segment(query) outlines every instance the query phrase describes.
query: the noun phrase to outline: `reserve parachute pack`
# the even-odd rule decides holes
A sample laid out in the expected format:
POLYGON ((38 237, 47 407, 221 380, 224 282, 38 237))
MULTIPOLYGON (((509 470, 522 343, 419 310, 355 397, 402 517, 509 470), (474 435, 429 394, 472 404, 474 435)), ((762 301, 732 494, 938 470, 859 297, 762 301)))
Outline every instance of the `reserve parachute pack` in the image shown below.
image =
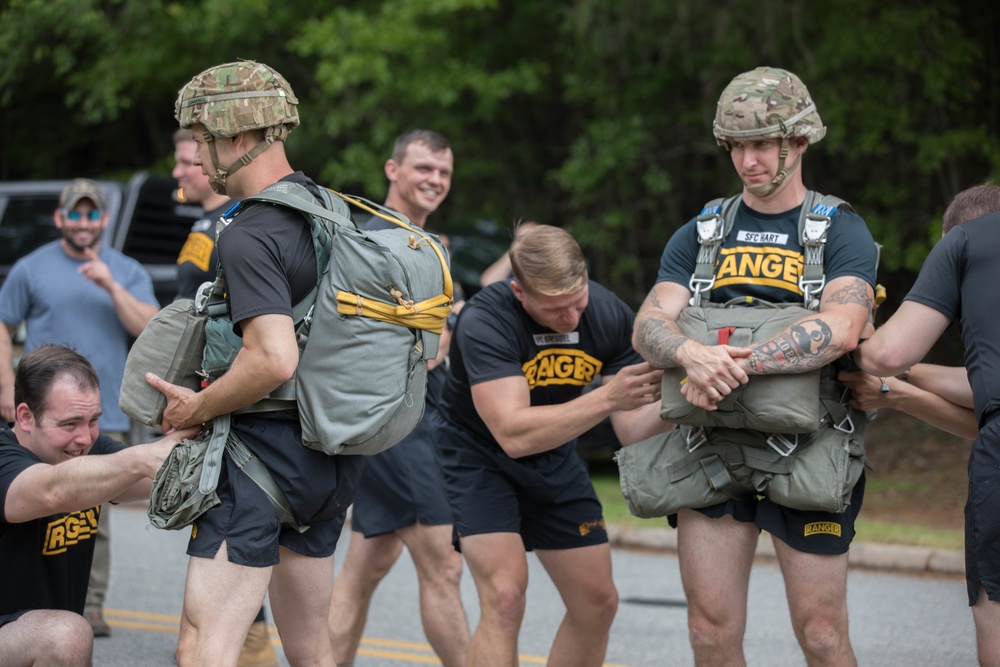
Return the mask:
MULTIPOLYGON (((676 429, 622 449, 615 456, 619 466, 622 491, 633 515, 650 518, 673 515, 681 508, 702 508, 732 499, 745 500, 762 495, 781 505, 797 509, 842 512, 848 505, 854 487, 866 464, 863 436, 866 414, 850 407, 846 387, 836 381, 833 365, 805 373, 754 376, 720 402, 714 412, 693 407, 680 392, 686 379, 683 367, 663 370, 661 417, 681 425, 676 429)), ((801 304, 776 305, 749 298, 722 304, 709 304, 719 249, 733 226, 740 196, 708 202, 696 220, 700 249, 689 285, 693 297, 676 322, 687 337, 707 345, 724 344, 745 347, 769 339, 818 308, 825 283, 824 247, 834 212, 849 205, 839 198, 808 191, 798 223, 798 235, 805 254, 799 285, 804 299, 801 304)))

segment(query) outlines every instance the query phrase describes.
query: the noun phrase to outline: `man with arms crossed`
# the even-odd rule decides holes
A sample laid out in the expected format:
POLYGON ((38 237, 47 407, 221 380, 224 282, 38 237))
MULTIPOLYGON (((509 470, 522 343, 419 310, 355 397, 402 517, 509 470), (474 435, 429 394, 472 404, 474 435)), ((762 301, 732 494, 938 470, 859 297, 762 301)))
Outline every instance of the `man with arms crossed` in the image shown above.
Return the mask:
MULTIPOLYGON (((279 522, 269 497, 225 455, 217 489, 221 502, 197 519, 188 548, 189 562, 178 652, 179 665, 235 665, 245 637, 267 593, 286 656, 292 664, 335 666, 327 629, 332 583, 333 553, 362 468, 361 456, 332 456, 303 446, 297 409, 233 414, 231 432, 262 462, 289 503, 295 522, 309 527, 304 533, 279 522)), ((281 206, 254 203, 238 213, 218 239, 219 259, 225 270, 229 315, 243 343, 228 371, 197 394, 149 374, 146 379, 168 398, 162 427, 198 425, 254 405, 294 376, 299 357, 291 309, 317 284, 317 264, 308 222, 300 212, 281 206)), ((292 169, 285 154, 284 139, 298 124, 297 101, 287 81, 271 67, 250 60, 216 66, 199 74, 181 89, 174 111, 182 127, 190 128, 198 145, 197 161, 212 180, 213 191, 239 198, 248 197, 279 181, 300 184, 318 196, 319 189, 307 176, 292 169)))
POLYGON ((631 444, 671 427, 659 418, 660 372, 643 363, 630 345, 633 313, 618 297, 588 278, 585 260, 579 245, 566 230, 540 224, 527 233, 516 236, 510 250, 514 279, 490 284, 468 301, 459 318, 450 352, 451 366, 443 391, 435 429, 437 449, 454 518, 458 543, 476 583, 480 605, 480 620, 469 649, 468 667, 516 666, 518 637, 526 602, 527 550, 534 550, 567 606, 549 656, 549 667, 601 666, 618 600, 612 577, 610 548, 602 512, 586 470, 575 451, 576 438, 609 416, 621 443, 631 444), (585 394, 582 390, 600 374, 601 386, 585 394))
POLYGON ((96 372, 85 358, 64 346, 44 345, 25 355, 17 367, 14 391, 15 413, 14 425, 0 429, 0 571, 4 578, 0 586, 0 664, 63 665, 76 667, 91 664, 94 633, 83 614, 98 524, 109 519, 99 510, 102 502, 148 499, 152 479, 175 443, 198 429, 173 433, 156 442, 127 448, 99 432, 98 421, 101 414, 99 383, 96 372))
MULTIPOLYGON (((683 509, 669 520, 677 527, 681 576, 688 602, 689 637, 697 665, 742 665, 749 577, 760 530, 771 533, 785 583, 794 631, 809 665, 854 665, 855 659, 849 640, 846 596, 848 551, 865 486, 861 476, 845 513, 807 512, 782 507, 766 498, 727 502, 699 510, 683 509), (806 524, 819 522, 837 529, 820 532, 806 530, 806 524)), ((683 367, 689 378, 683 394, 695 406, 709 409, 754 374, 798 373, 825 366, 855 347, 872 308, 876 263, 876 248, 862 218, 842 207, 834 213, 825 243, 824 264, 826 279, 818 312, 808 315, 773 339, 743 350, 725 345, 707 346, 685 336, 675 322, 693 295, 688 285, 696 265, 699 237, 694 219, 677 231, 664 249, 658 280, 637 315, 634 343, 640 354, 656 368, 683 367)), ((718 143, 726 148, 744 187, 733 227, 722 243, 710 301, 724 303, 734 298, 752 296, 773 303, 803 303, 803 294, 797 280, 805 260, 796 225, 808 190, 803 184, 801 162, 808 146, 826 133, 806 88, 794 74, 775 68, 759 68, 736 77, 721 95, 713 130, 718 143), (762 275, 758 268, 770 262, 782 263, 776 277, 762 275), (730 267, 739 267, 736 272, 719 275, 730 267)))
MULTIPOLYGON (((418 575, 421 615, 425 634, 444 667, 464 667, 470 632, 460 594, 461 556, 451 544, 452 518, 433 451, 430 417, 435 408, 435 392, 447 371, 437 365, 447 353, 447 332, 442 334, 439 356, 429 369, 427 401, 424 417, 413 432, 394 447, 367 459, 352 511, 352 534, 345 561, 334 583, 329 622, 330 635, 339 667, 350 667, 354 662, 374 590, 398 559, 404 543, 411 554, 418 575)), ((449 192, 453 167, 453 154, 445 137, 430 130, 413 130, 397 137, 391 157, 384 166, 389 185, 385 206, 405 215, 414 224, 424 229, 428 216, 438 208, 449 192)), ((374 218, 368 229, 391 225, 380 218, 374 218)))

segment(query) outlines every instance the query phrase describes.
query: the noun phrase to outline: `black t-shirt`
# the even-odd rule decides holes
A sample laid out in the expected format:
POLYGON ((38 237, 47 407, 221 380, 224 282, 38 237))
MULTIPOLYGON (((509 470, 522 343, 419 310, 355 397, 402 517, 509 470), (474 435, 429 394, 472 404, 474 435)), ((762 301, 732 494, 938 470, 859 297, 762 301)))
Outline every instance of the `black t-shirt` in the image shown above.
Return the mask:
POLYGON ((972 389, 976 414, 981 427, 1000 410, 1000 332, 997 328, 995 287, 1000 283, 1000 264, 995 256, 1000 245, 1000 214, 994 213, 956 226, 933 248, 924 263, 913 287, 905 298, 937 310, 952 320, 959 319, 964 344, 965 364, 972 389))
MULTIPOLYGON (((53 515, 22 523, 10 524, 3 518, 0 524, 0 616, 32 609, 55 609, 83 613, 100 513, 100 506, 79 511, 53 515)), ((7 493, 13 480, 27 468, 42 463, 36 455, 18 443, 11 429, 5 426, 0 432, 0 508, 5 507, 7 493)), ((103 455, 123 450, 124 446, 102 434, 94 444, 88 455, 103 455)))
POLYGON ((509 280, 488 285, 470 299, 460 314, 450 349, 450 370, 441 393, 441 413, 445 419, 476 435, 481 440, 499 447, 475 408, 471 393, 471 385, 505 377, 523 376, 528 380, 531 406, 562 404, 577 398, 588 384, 600 376, 616 374, 621 368, 643 361, 631 346, 634 312, 610 291, 593 281, 589 282, 589 301, 576 330, 565 334, 557 333, 538 324, 529 316, 513 293, 509 280))
MULTIPOLYGON (((317 270, 311 235, 310 223, 303 213, 280 205, 258 202, 253 202, 238 213, 233 222, 219 235, 218 250, 225 276, 232 319, 239 334, 239 321, 265 314, 284 314, 292 317, 292 307, 309 293, 316 284, 317 270)), ((304 185, 317 196, 319 192, 316 185, 299 171, 280 180, 304 185)))
POLYGON ((216 221, 233 206, 233 200, 227 200, 223 205, 207 212, 193 224, 188 237, 177 259, 178 296, 182 298, 194 298, 197 289, 205 282, 215 281, 218 258, 218 251, 215 244, 216 221))
MULTIPOLYGON (((773 303, 802 303, 803 296, 798 284, 804 262, 804 251, 799 241, 797 229, 801 206, 779 214, 764 214, 753 210, 741 200, 731 230, 721 246, 717 260, 716 279, 709 300, 714 303, 724 303, 732 299, 750 296, 773 303)), ((877 252, 871 235, 862 218, 852 211, 841 208, 833 214, 824 251, 824 271, 827 283, 842 276, 856 276, 875 286, 877 252)), ((699 248, 696 219, 692 219, 670 238, 662 254, 657 282, 668 281, 688 286, 695 267, 699 248)))

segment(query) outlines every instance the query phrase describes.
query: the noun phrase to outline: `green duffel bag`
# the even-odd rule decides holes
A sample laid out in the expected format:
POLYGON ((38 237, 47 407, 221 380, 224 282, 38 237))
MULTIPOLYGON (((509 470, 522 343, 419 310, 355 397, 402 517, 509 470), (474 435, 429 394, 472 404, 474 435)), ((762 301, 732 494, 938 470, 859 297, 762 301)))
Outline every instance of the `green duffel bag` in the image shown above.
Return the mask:
POLYGON ((690 430, 685 428, 677 428, 619 449, 614 456, 618 465, 621 490, 631 514, 641 518, 656 518, 676 514, 681 508, 701 508, 721 503, 729 499, 725 492, 712 487, 702 467, 696 467, 688 474, 679 474, 677 464, 689 456, 688 441, 690 430))
MULTIPOLYGON (((687 374, 682 367, 665 369, 662 379, 661 417, 672 422, 693 426, 751 429, 769 433, 810 433, 819 429, 821 416, 820 397, 821 368, 799 374, 755 375, 750 377, 748 383, 737 388, 717 404, 717 410, 707 411, 694 406, 680 393, 687 374)), ((754 300, 754 306, 732 306, 733 302, 722 306, 690 307, 684 309, 676 323, 685 335, 706 345, 726 344, 737 347, 748 347, 754 343, 770 339, 804 317, 816 312, 794 305, 777 306, 754 300)))
POLYGON ((153 317, 130 348, 127 358, 121 387, 119 405, 123 412, 135 421, 152 426, 160 425, 167 404, 166 397, 145 380, 145 374, 150 371, 170 383, 198 391, 200 387, 199 371, 202 364, 202 356, 205 345, 205 331, 206 315, 197 313, 192 299, 178 299, 162 309, 153 317))
POLYGON ((813 434, 769 434, 745 430, 692 428, 684 426, 623 448, 616 453, 622 493, 632 514, 641 518, 666 517, 684 508, 697 509, 721 503, 728 499, 745 500, 763 496, 784 507, 809 511, 842 512, 848 507, 853 489, 867 464, 862 437, 865 421, 864 413, 853 411, 852 419, 835 426, 827 422, 813 434))

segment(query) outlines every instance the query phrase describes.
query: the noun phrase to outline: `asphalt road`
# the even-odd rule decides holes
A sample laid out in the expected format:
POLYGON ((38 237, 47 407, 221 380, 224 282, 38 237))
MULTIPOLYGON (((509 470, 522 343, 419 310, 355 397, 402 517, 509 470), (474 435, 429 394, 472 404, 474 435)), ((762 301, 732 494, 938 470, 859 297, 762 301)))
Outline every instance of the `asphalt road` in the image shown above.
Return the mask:
MULTIPOLYGON (((951 575, 919 575, 852 569, 849 576, 849 604, 852 640, 861 666, 959 667, 976 664, 973 628, 962 577, 951 575)), ((143 508, 117 507, 112 512, 112 579, 106 611, 114 636, 95 640, 95 666, 100 667, 172 666, 183 593, 187 532, 160 531, 148 526, 143 508)), ((668 551, 614 548, 615 579, 622 599, 606 659, 606 667, 658 667, 693 664, 686 631, 686 609, 675 556, 668 551)), ((439 664, 423 638, 417 610, 416 578, 406 554, 375 593, 370 619, 356 664, 360 667, 396 667, 439 664)), ((750 613, 745 643, 748 664, 772 667, 797 666, 805 664, 791 631, 780 574, 773 562, 762 558, 755 566, 751 579, 749 601, 750 613)), ((528 607, 520 641, 521 665, 541 665, 562 614, 562 602, 535 558, 528 557, 531 564, 528 607)), ((463 596, 472 628, 479 614, 470 576, 463 577, 463 596)), ((281 652, 276 631, 271 636, 281 652)))

